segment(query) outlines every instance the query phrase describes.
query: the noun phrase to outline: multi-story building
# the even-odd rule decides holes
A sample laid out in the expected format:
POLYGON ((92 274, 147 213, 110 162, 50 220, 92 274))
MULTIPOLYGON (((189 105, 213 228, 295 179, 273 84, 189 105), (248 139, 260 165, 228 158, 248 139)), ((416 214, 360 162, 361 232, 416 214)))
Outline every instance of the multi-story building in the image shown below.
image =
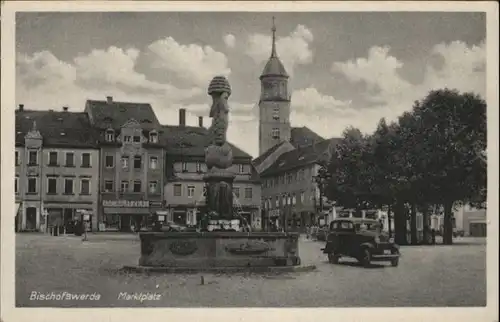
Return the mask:
POLYGON ((43 111, 25 110, 22 104, 16 112, 15 191, 18 212, 16 219, 16 229, 21 230, 44 230, 46 226, 66 225, 70 222, 77 219, 81 220, 84 213, 89 216, 91 230, 97 230, 97 218, 98 196, 97 192, 99 169, 99 151, 97 147, 95 137, 86 113, 69 112, 65 106, 62 111, 47 110, 43 111))
MULTIPOLYGON (((203 177, 207 170, 204 160, 205 156, 205 149, 209 143, 208 131, 203 125, 203 118, 199 117, 199 127, 186 126, 186 109, 179 109, 179 126, 162 126, 163 132, 166 156, 166 184, 164 190, 167 209, 167 220, 182 224, 195 225, 200 218, 200 214, 205 213, 205 184, 203 177)), ((261 189, 257 173, 251 163, 251 156, 231 144, 233 156, 233 165, 230 169, 236 176, 233 184, 234 202, 235 211, 240 214, 254 229, 261 229, 261 216, 260 212, 261 200, 261 189)))
POLYGON ((322 142, 286 152, 279 155, 273 163, 260 173, 262 184, 262 190, 263 200, 266 217, 280 227, 290 230, 300 229, 307 225, 315 223, 323 216, 327 215, 331 205, 324 196, 317 182, 318 171, 320 167, 319 163, 326 154, 328 158, 329 149, 334 145, 335 140, 323 140, 322 142))
POLYGON ((164 151, 161 140, 161 126, 150 104, 144 103, 116 102, 109 96, 105 101, 87 100, 85 110, 88 115, 91 124, 97 133, 98 142, 100 149, 100 180, 98 185, 100 194, 100 230, 113 230, 130 231, 133 226, 144 226, 152 214, 162 208, 163 200, 164 172, 164 151))

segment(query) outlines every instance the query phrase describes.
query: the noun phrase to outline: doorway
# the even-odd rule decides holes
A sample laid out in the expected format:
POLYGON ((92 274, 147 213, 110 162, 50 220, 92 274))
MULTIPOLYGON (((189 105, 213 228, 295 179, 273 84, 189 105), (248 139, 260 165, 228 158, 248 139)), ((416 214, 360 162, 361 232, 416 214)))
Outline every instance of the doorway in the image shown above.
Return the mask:
POLYGON ((37 212, 37 208, 33 207, 30 207, 26 208, 26 230, 36 230, 36 222, 37 212))

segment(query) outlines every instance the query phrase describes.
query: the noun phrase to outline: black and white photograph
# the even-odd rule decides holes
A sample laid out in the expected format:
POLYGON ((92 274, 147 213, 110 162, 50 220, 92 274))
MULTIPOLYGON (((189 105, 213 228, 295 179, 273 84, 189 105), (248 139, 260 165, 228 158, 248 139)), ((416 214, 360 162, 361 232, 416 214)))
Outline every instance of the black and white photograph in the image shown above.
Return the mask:
POLYGON ((476 8, 458 5, 454 10, 426 10, 427 1, 397 9, 390 2, 380 3, 377 10, 355 8, 356 4, 323 5, 318 1, 312 11, 281 3, 250 3, 220 2, 201 8, 150 4, 147 10, 137 2, 48 3, 34 6, 2 2, 2 219, 2 303, 10 302, 3 318, 25 308, 85 309, 98 308, 332 308, 331 314, 317 314, 315 320, 336 315, 334 308, 435 308, 427 313, 426 320, 439 319, 439 308, 475 310, 477 321, 498 321, 498 124, 498 89, 498 28, 498 3, 481 3, 476 8))

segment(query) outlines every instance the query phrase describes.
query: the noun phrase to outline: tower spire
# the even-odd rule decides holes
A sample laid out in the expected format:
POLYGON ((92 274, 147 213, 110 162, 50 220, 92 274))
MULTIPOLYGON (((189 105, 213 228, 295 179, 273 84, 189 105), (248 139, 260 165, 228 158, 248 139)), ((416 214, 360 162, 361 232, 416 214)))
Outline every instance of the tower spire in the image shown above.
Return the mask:
POLYGON ((271 57, 277 57, 276 50, 276 29, 275 22, 275 18, 273 15, 272 20, 272 48, 271 57))

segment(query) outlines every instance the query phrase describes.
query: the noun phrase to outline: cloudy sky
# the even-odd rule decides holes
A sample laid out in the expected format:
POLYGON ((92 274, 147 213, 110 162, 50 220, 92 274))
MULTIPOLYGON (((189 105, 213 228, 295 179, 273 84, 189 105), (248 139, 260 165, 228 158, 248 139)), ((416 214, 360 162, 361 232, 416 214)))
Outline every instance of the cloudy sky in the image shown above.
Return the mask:
POLYGON ((486 19, 484 13, 373 13, 350 12, 293 13, 16 13, 16 104, 24 103, 27 109, 58 109, 68 105, 72 111, 82 111, 86 99, 102 99, 111 95, 118 101, 150 102, 163 124, 178 124, 178 108, 188 108, 188 124, 196 125, 198 115, 207 116, 210 102, 206 90, 211 77, 226 74, 233 89, 230 99, 231 121, 228 134, 230 141, 256 157, 258 148, 258 101, 260 86, 258 78, 270 53, 272 15, 276 17, 278 53, 291 77, 290 88, 292 95, 292 126, 309 126, 324 137, 339 136, 347 126, 355 126, 366 132, 372 131, 381 117, 393 120, 431 89, 447 87, 476 92, 484 97, 486 89, 485 69, 486 53, 485 49, 486 19))

